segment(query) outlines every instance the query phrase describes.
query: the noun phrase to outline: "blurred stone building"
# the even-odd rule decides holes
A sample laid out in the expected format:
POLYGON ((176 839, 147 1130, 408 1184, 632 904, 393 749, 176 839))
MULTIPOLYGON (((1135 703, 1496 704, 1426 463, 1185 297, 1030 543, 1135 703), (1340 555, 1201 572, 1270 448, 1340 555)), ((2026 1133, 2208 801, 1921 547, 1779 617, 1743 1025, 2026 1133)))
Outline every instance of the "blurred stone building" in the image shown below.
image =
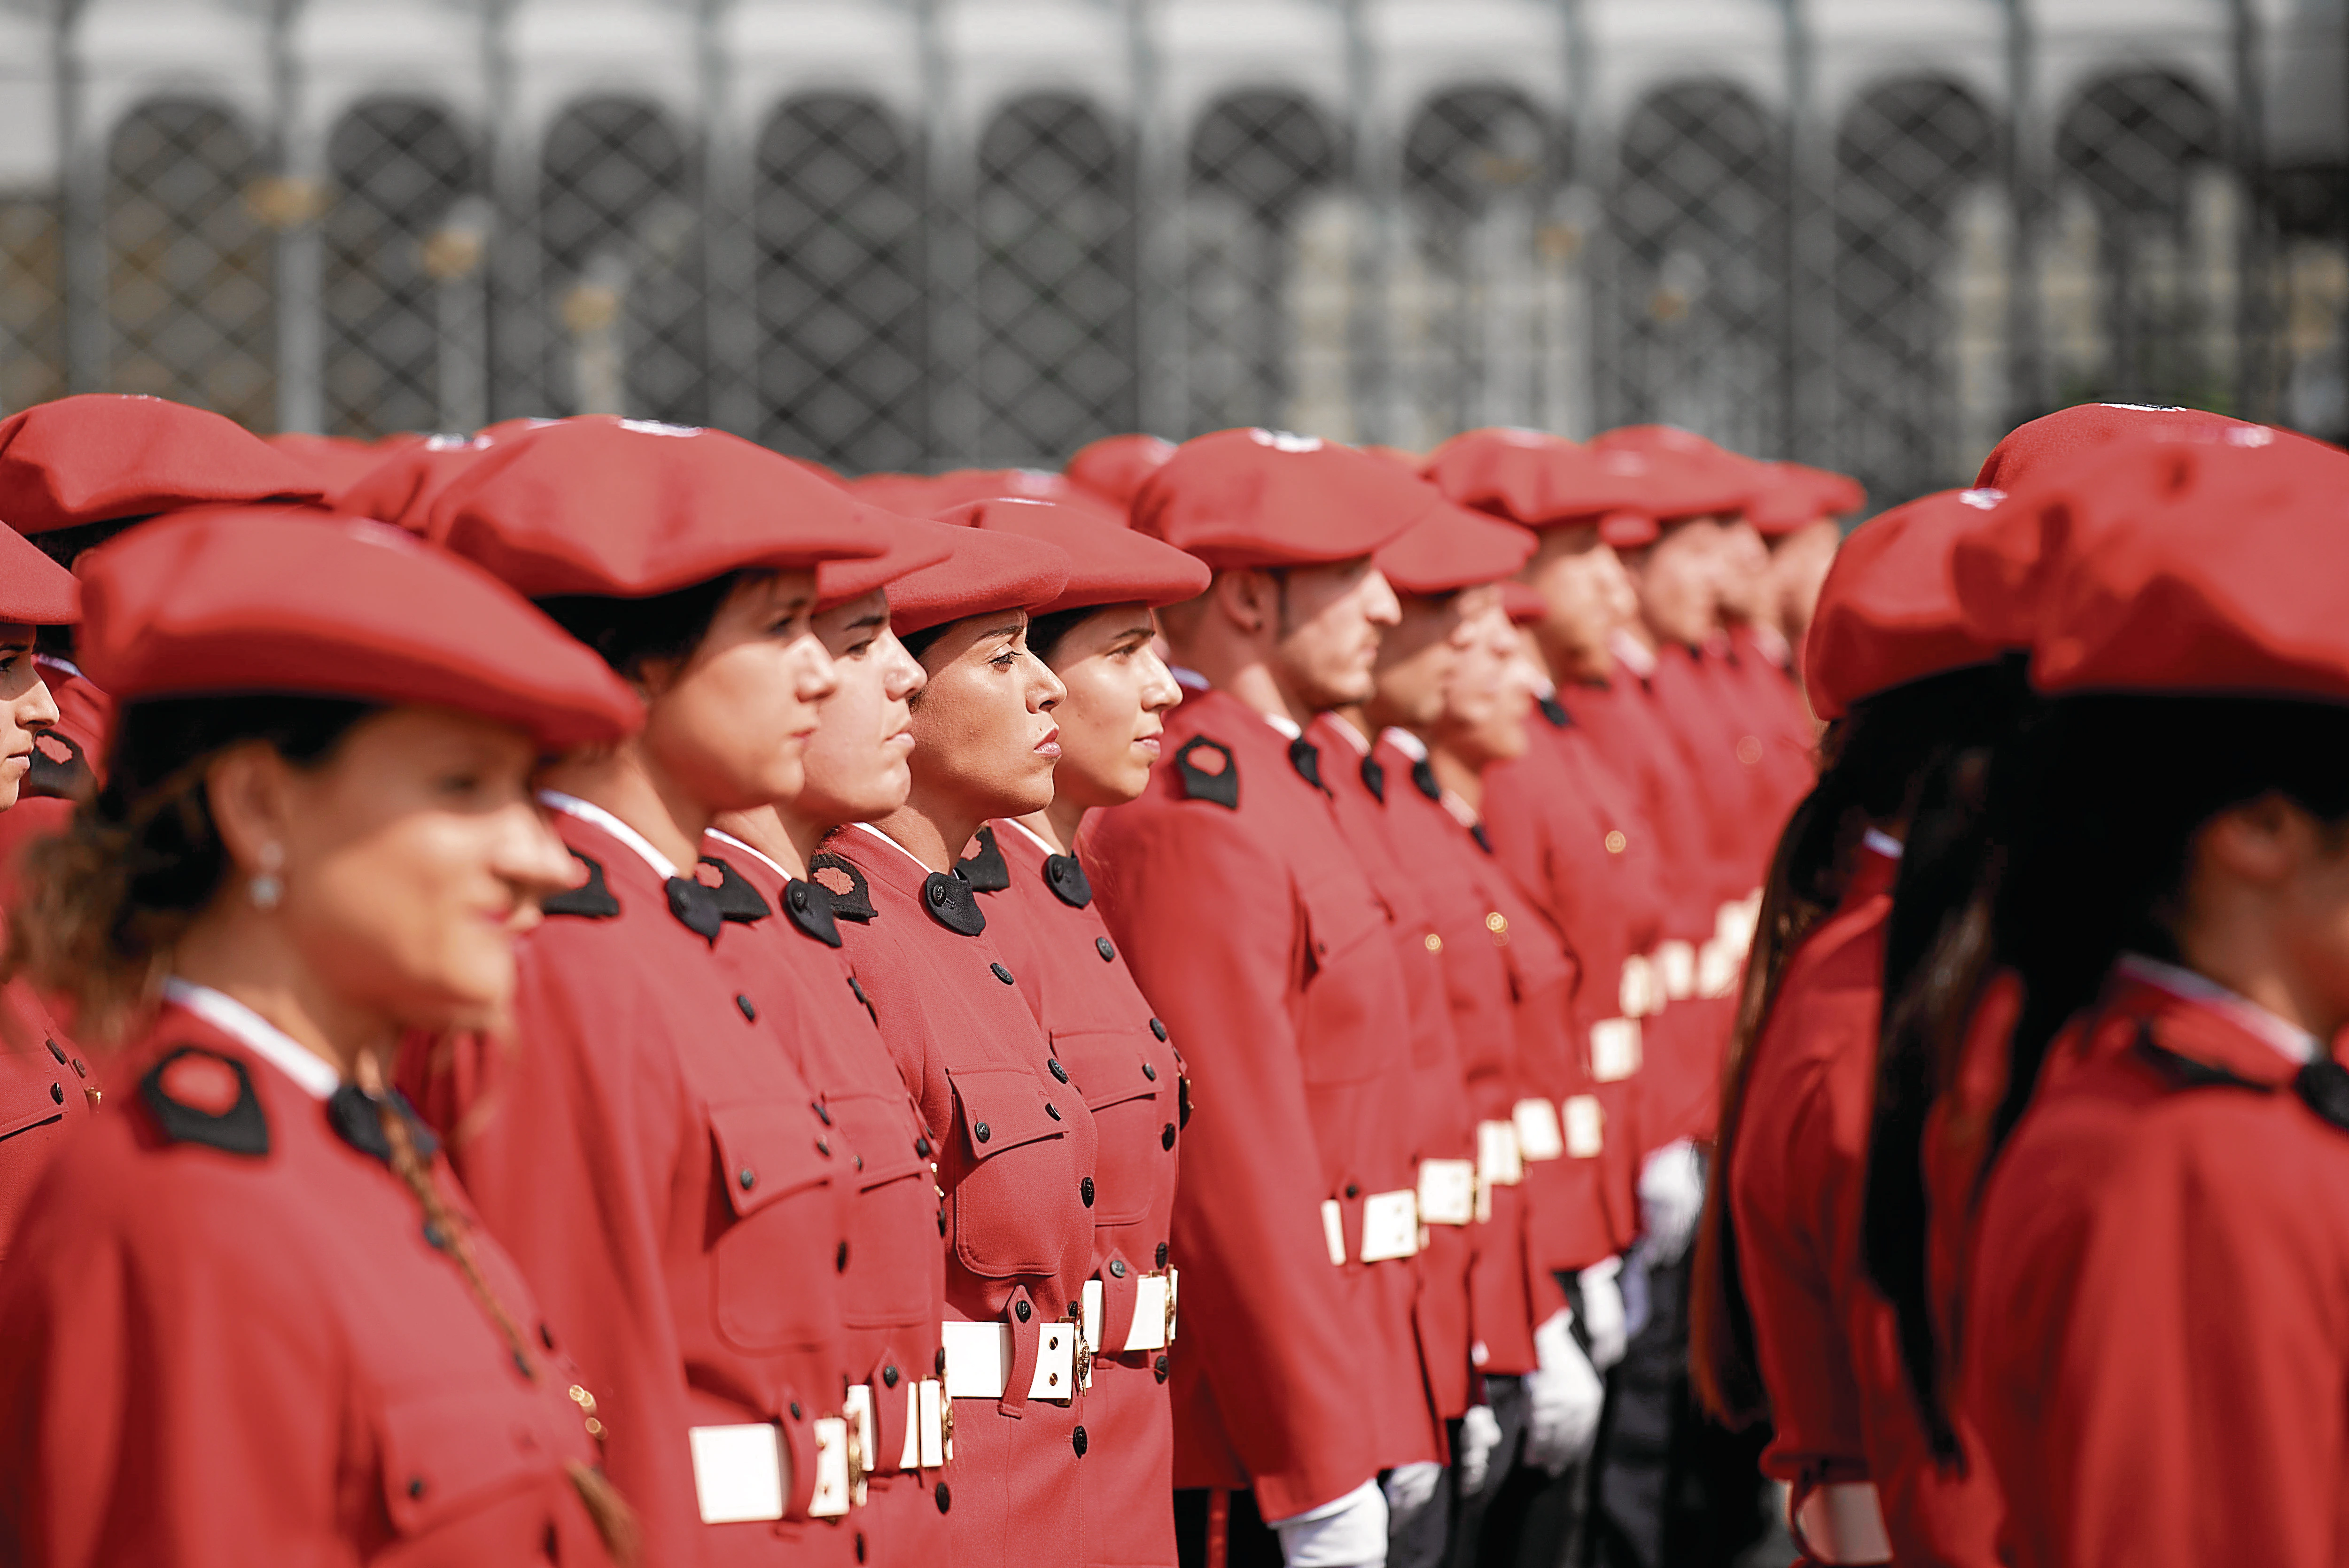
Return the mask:
POLYGON ((1052 460, 1095 435, 1141 427, 1174 436, 1247 421, 1419 448, 1475 423, 1537 424, 1573 434, 1630 419, 1672 419, 1763 455, 1795 455, 1860 472, 1881 502, 1962 478, 2011 419, 2085 397, 2222 407, 2337 436, 2349 427, 2349 47, 2343 0, 0 0, 0 407, 82 388, 150 391, 212 406, 264 429, 462 428, 513 414, 603 410, 728 428, 846 469, 1052 460))

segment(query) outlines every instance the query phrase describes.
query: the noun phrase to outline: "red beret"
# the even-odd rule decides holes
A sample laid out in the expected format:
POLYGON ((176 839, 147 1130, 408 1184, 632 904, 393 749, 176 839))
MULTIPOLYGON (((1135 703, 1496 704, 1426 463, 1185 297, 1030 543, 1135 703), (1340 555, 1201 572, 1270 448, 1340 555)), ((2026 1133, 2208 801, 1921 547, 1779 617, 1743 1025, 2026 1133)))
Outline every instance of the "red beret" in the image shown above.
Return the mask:
POLYGON ((1547 619, 1548 613, 1547 602, 1540 593, 1529 584, 1512 579, 1502 583, 1502 605, 1510 621, 1516 625, 1536 624, 1547 619))
POLYGON ((0 529, 0 623, 25 625, 70 624, 80 618, 80 587, 75 576, 21 535, 0 529))
POLYGON ((890 585, 891 626, 902 636, 974 615, 1016 608, 1033 611, 1056 600, 1071 574, 1071 562, 1057 546, 1013 533, 962 526, 950 529, 949 552, 941 562, 916 572, 890 585))
POLYGON ((2314 442, 2272 443, 2261 448, 2198 441, 2122 454, 2077 476, 2078 512, 2067 548, 2051 563, 2043 583, 2033 649, 2032 682, 2043 691, 2132 690, 2292 695, 2349 702, 2349 579, 2325 566, 2340 553, 2349 482, 2349 455, 2314 442))
POLYGON ((858 560, 828 559, 817 565, 818 609, 829 609, 885 587, 914 572, 945 561, 952 550, 956 531, 938 522, 901 517, 859 502, 872 530, 887 545, 882 555, 858 560))
POLYGON ((1660 520, 1743 512, 1763 487, 1764 466, 1688 430, 1661 424, 1619 428, 1592 438, 1593 449, 1643 461, 1645 469, 1626 470, 1640 475, 1642 499, 1640 508, 1660 520))
POLYGON ((1465 432, 1441 445, 1425 462, 1424 474, 1450 500, 1532 528, 1590 524, 1607 513, 1638 510, 1644 502, 1645 463, 1613 462, 1561 437, 1525 428, 1490 428, 1465 432))
POLYGON ((1375 565, 1398 592, 1420 595, 1443 594, 1509 577, 1526 564, 1538 543, 1537 536, 1527 530, 1468 509, 1447 505, 1379 550, 1373 557, 1375 565))
POLYGON ((599 658, 485 572, 377 521, 254 508, 201 508, 156 521, 88 553, 81 566, 88 607, 77 650, 81 669, 117 700, 270 691, 451 708, 515 726, 552 751, 620 739, 641 724, 642 706, 599 658))
POLYGON ((808 568, 827 558, 872 558, 886 549, 853 498, 776 453, 725 432, 586 416, 494 437, 491 449, 454 478, 430 509, 423 532, 480 563, 529 598, 577 594, 645 598, 703 583, 738 570, 808 568))
POLYGON ((1746 519, 1764 536, 1784 535, 1817 521, 1857 511, 1866 502, 1866 489, 1850 477, 1800 463, 1778 462, 1761 464, 1760 486, 1745 510, 1746 519))
POLYGON ((1123 510, 1128 509, 1144 480, 1168 459, 1176 449, 1173 443, 1153 435, 1131 434, 1104 438, 1080 449, 1064 466, 1063 474, 1074 486, 1123 510))
POLYGON ((378 451, 375 463, 361 475, 329 494, 329 502, 339 511, 391 523, 425 534, 440 494, 461 474, 496 445, 496 438, 486 433, 470 438, 440 434, 378 451))
POLYGON ((0 421, 0 519, 26 535, 106 521, 138 518, 187 506, 280 500, 317 503, 326 484, 306 460, 276 449, 224 417, 156 397, 88 393, 35 406, 0 421))
POLYGON ((1198 558, 1216 570, 1291 567, 1334 563, 1370 555, 1444 504, 1440 493, 1391 461, 1335 442, 1256 428, 1236 428, 1200 437, 1185 443, 1146 480, 1133 501, 1133 527, 1198 558))
POLYGON ((2060 469, 2116 441, 2157 442, 2230 439, 2258 444, 2273 439, 2279 432, 2222 415, 2192 408, 2096 403, 2073 406, 2018 426, 1997 444, 1978 471, 1975 486, 2016 491, 2034 479, 2060 469))
POLYGON ((1803 669, 1814 711, 1822 720, 1840 717, 1860 700, 1913 681, 1993 661, 2011 645, 1985 640, 1972 629, 1960 604, 1952 567, 1953 551, 1961 541, 1980 529, 1999 500, 1997 491, 1954 490, 1931 494, 1884 512, 1854 531, 1838 550, 1824 582, 1806 640, 1803 669))
POLYGON ((378 465, 388 454, 385 448, 359 440, 299 432, 282 432, 264 438, 269 445, 304 465, 313 475, 321 491, 329 498, 378 465))
POLYGON ((973 503, 950 512, 941 521, 1041 541, 1060 548, 1068 557, 1071 571, 1057 598, 1037 608, 1039 615, 1095 606, 1139 603, 1155 607, 1191 599, 1206 591, 1213 573, 1194 556, 1101 517, 1094 509, 1008 498, 973 503))

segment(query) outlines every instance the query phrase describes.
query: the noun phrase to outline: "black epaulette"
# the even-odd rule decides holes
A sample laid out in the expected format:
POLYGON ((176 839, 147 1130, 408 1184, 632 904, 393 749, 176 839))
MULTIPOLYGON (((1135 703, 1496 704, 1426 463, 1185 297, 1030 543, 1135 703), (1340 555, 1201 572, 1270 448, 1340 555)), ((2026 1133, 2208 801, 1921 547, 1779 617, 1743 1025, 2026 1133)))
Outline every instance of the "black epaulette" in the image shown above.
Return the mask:
POLYGON ((1538 699, 1538 709, 1544 719, 1554 728, 1562 729, 1571 727, 1574 722, 1569 713, 1554 695, 1545 695, 1538 699))
POLYGON ((720 882, 715 890, 719 912, 723 919, 747 923, 765 918, 772 913, 765 899, 749 881, 721 857, 701 855, 698 862, 714 867, 720 874, 720 882))
POLYGON ((1174 758, 1185 799, 1208 801, 1233 810, 1238 809, 1239 785, 1233 752, 1229 747, 1202 735, 1185 743, 1176 752, 1174 758))
POLYGON ((235 1059, 191 1044, 168 1051, 140 1081, 140 1094, 165 1139, 173 1143, 195 1143, 246 1157, 266 1157, 271 1148, 269 1126, 245 1065, 235 1059))
POLYGON ((2135 1044, 2138 1055, 2179 1088, 2237 1088, 2264 1093, 2271 1092, 2270 1086, 2243 1078, 2225 1068, 2169 1050, 2156 1042, 2149 1028, 2141 1029, 2135 1044))
POLYGON ((1384 800, 1385 769, 1373 756, 1366 754, 1361 759, 1359 769, 1360 776, 1364 786, 1381 805, 1384 800))
POLYGON ((975 892, 990 892, 1005 891, 1012 885, 1009 868, 990 825, 983 825, 976 835, 978 852, 958 861, 956 868, 975 892))
POLYGON ((871 900, 869 884, 863 872, 854 863, 838 855, 827 852, 811 857, 809 880, 823 889, 831 900, 831 913, 837 919, 845 919, 863 923, 874 920, 877 912, 871 900))
POLYGON ((570 851, 588 871, 587 880, 582 886, 549 895, 542 901, 542 909, 549 915, 564 915, 593 919, 616 918, 621 913, 620 904, 609 889, 600 862, 574 849, 570 851))
MULTIPOLYGON (((2150 1027, 2142 1028, 2135 1044, 2137 1054, 2179 1088, 2234 1088, 2262 1094, 2273 1093, 2276 1087, 2247 1078, 2222 1068, 2167 1049, 2155 1041, 2150 1027)), ((2300 1068, 2290 1084, 2293 1092, 2313 1113, 2336 1130, 2349 1131, 2349 1068, 2322 1055, 2300 1068)))
POLYGON ((788 920, 802 933, 836 949, 843 945, 833 912, 832 895, 823 885, 793 879, 787 883, 780 901, 788 920))
POLYGON ((25 795, 78 801, 89 799, 95 792, 95 779, 80 746, 68 737, 53 729, 38 734, 32 748, 27 772, 21 788, 25 795), (50 755, 53 747, 62 753, 62 757, 50 755))

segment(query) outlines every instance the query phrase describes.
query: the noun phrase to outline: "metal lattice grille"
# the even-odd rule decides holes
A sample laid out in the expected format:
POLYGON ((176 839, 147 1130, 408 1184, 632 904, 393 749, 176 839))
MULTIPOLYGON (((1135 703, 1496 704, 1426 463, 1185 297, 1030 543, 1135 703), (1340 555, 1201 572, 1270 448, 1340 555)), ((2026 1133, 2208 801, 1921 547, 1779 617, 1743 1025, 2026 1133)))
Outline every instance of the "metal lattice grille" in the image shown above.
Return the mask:
POLYGON ((866 99, 828 96, 797 99, 773 115, 759 142, 755 224, 759 256, 756 303, 761 347, 757 370, 762 442, 852 471, 911 469, 922 463, 927 449, 925 389, 924 255, 920 170, 915 154, 885 111, 866 99))
POLYGON ((2210 340, 2226 327, 2225 294, 2232 293, 2231 213, 2210 209, 2232 187, 2199 185, 2197 175, 2215 174, 2224 136, 2219 111, 2203 95, 2175 77, 2149 71, 2108 77, 2090 86, 2064 116, 2057 139, 2057 158, 2076 198, 2072 216, 2072 254, 2055 260, 2089 274, 2068 289, 2057 283, 2059 310, 2067 293, 2081 314, 2094 314, 2066 335, 2078 347, 2060 370, 2062 396, 2215 407, 2228 403, 2226 343, 2210 340))
POLYGON ((989 460, 1050 464, 1092 438, 1133 428, 1135 419, 1133 211, 1130 159, 1108 123, 1092 108, 1070 98, 1038 96, 1017 101, 996 117, 979 143, 976 222, 978 245, 978 308, 981 335, 976 380, 981 405, 980 452, 989 460))
POLYGON ((698 170, 680 137, 656 108, 631 100, 596 99, 572 107, 553 124, 543 145, 539 216, 545 294, 559 346, 548 371, 549 403, 563 411, 615 413, 697 426, 708 418, 698 170))
MULTIPOLYGON (((384 99, 359 106, 340 120, 329 140, 329 160, 337 194, 325 222, 326 415, 330 432, 365 438, 394 430, 440 428, 462 421, 466 408, 446 407, 443 340, 480 332, 463 290, 478 287, 479 246, 440 231, 475 180, 472 150, 446 114, 429 104, 384 99)), ((477 363, 480 347, 454 343, 449 352, 477 363)))
POLYGON ((1742 91, 1721 82, 1695 82, 1660 90, 1639 106, 1623 131, 1613 226, 1622 254, 1616 312, 1621 335, 1614 385, 1615 418, 1622 421, 1660 420, 1689 427, 1743 451, 1775 452, 1785 450, 1785 198, 1781 131, 1742 91))
POLYGON ((66 389, 60 212, 55 199, 27 196, 0 200, 0 414, 63 395, 66 389))
POLYGON ((1202 119, 1189 144, 1189 190, 1185 208, 1188 428, 1195 432, 1236 426, 1286 424, 1294 379, 1290 366, 1294 325, 1288 307, 1289 277, 1296 262, 1296 222, 1306 204, 1337 183, 1344 151, 1337 132, 1300 98, 1271 93, 1247 93, 1222 99, 1202 119))
POLYGON ((111 140, 107 193, 108 312, 115 339, 107 380, 110 390, 159 395, 207 407, 264 430, 274 428, 274 271, 272 237, 249 201, 264 171, 254 143, 224 108, 199 102, 168 99, 147 103, 126 119, 111 140))
POLYGON ((1953 302, 1961 258, 1952 238, 1958 200, 1995 173, 1996 139, 1987 113, 1966 91, 1943 80, 1914 79, 1880 86, 1851 108, 1839 129, 1837 146, 1835 291, 1837 331, 1835 362, 1838 408, 1835 460, 1880 495, 1909 495, 1961 479, 1972 455, 1960 446, 1953 302))

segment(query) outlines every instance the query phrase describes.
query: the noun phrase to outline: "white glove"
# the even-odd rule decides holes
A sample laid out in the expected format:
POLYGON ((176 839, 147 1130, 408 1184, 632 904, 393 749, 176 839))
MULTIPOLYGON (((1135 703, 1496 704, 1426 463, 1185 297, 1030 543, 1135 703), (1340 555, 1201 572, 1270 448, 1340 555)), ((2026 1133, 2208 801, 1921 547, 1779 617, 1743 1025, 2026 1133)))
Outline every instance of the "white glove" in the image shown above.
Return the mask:
POLYGON ((1477 1494, 1485 1489, 1490 1475, 1491 1460, 1501 1440, 1502 1431, 1496 1417, 1488 1404, 1471 1407, 1462 1417, 1459 1436, 1454 1445, 1454 1462, 1463 1496, 1477 1494))
POLYGON ((1578 1276, 1582 1310, 1579 1317, 1590 1346, 1589 1357, 1595 1368, 1603 1374, 1623 1360, 1629 1338, 1626 1307, 1620 1284, 1622 1259, 1611 1257, 1581 1271, 1578 1276))
POLYGON ((1433 1461, 1420 1461, 1396 1467, 1390 1470, 1381 1485, 1392 1516, 1410 1512, 1423 1507, 1432 1500, 1444 1477, 1444 1466, 1433 1461))
POLYGON ((1540 1367, 1524 1379, 1529 1405, 1524 1455, 1526 1463, 1555 1477, 1588 1455, 1594 1446, 1604 1399, 1604 1383, 1570 1333, 1571 1313, 1561 1310, 1537 1329, 1534 1338, 1540 1367))
POLYGON ((1637 1187, 1651 1259, 1658 1266, 1668 1266, 1682 1256, 1693 1234, 1705 1195, 1701 1164, 1692 1142, 1682 1139, 1655 1150, 1643 1166, 1637 1187))
POLYGON ((1268 1522, 1280 1540, 1287 1568, 1384 1568, 1388 1548, 1389 1511, 1386 1498, 1374 1477, 1339 1499, 1300 1514, 1268 1522))

